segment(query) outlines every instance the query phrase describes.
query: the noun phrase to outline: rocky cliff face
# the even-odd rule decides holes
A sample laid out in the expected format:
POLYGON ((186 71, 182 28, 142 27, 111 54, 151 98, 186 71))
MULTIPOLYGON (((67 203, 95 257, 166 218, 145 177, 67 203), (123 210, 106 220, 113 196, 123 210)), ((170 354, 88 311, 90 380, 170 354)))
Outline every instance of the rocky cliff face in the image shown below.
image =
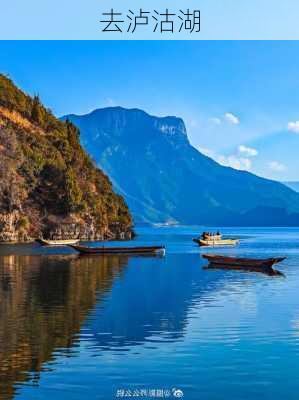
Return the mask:
POLYGON ((199 152, 189 142, 183 120, 176 117, 154 117, 138 109, 129 110, 118 107, 113 108, 100 109, 83 116, 71 115, 67 117, 81 130, 81 142, 97 163, 111 178, 116 190, 125 196, 136 221, 162 222, 175 220, 183 223, 192 224, 266 226, 273 225, 299 225, 299 195, 290 189, 279 183, 264 179, 247 172, 224 167, 199 152))
POLYGON ((69 121, 63 122, 56 119, 50 111, 43 107, 38 98, 32 98, 26 95, 4 76, 0 75, 0 241, 26 241, 40 237, 57 239, 78 238, 83 240, 129 238, 132 234, 132 220, 124 199, 113 191, 110 180, 103 172, 95 167, 92 161, 82 148, 79 141, 79 131, 69 121))

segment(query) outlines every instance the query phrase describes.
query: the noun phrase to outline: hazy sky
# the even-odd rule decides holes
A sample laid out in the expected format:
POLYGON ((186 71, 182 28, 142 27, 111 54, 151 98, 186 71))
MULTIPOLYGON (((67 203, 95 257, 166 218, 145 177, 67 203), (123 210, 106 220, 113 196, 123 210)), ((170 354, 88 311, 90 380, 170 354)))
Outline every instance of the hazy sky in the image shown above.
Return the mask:
POLYGON ((38 93, 44 102, 58 116, 68 113, 82 114, 101 107, 118 105, 131 108, 136 107, 156 115, 177 115, 185 120, 191 143, 223 164, 247 169, 264 176, 284 180, 299 180, 299 106, 299 42, 206 42, 144 41, 42 42, 2 42, 0 44, 0 71, 9 75, 23 89, 31 94, 38 93))

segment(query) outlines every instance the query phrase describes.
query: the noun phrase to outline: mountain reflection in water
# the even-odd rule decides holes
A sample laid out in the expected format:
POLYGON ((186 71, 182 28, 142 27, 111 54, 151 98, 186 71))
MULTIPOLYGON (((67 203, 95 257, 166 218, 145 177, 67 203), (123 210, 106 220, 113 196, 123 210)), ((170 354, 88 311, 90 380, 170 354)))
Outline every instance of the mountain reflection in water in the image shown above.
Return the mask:
MULTIPOLYGON (((88 337, 98 355, 103 351, 115 351, 120 352, 147 342, 148 346, 152 342, 170 342, 182 339, 186 328, 188 310, 194 296, 211 289, 217 283, 218 277, 209 278, 208 274, 201 276, 200 284, 193 288, 197 276, 202 273, 201 269, 173 268, 173 260, 169 263, 160 258, 113 256, 78 256, 74 255, 56 256, 35 256, 4 256, 0 258, 0 394, 6 399, 12 398, 15 390, 15 385, 27 380, 38 383, 40 372, 49 368, 42 366, 60 354, 70 357, 76 354, 76 348, 80 340, 80 330, 89 315, 84 328, 84 335, 88 337), (102 303, 113 286, 113 291, 108 306, 102 303), (129 260, 131 268, 126 270, 129 260), (122 283, 116 281, 118 277, 122 283)), ((182 254, 175 257, 175 263, 183 265, 185 260, 182 254)))
POLYGON ((66 351, 76 344, 77 337, 82 323, 96 302, 110 289, 114 279, 122 273, 127 263, 127 257, 110 257, 84 258, 73 256, 51 256, 47 257, 35 256, 2 256, 0 260, 0 393, 3 399, 12 398, 14 393, 14 383, 25 381, 29 377, 28 372, 34 372, 37 380, 44 363, 51 360, 54 353, 62 349, 66 351))
POLYGON ((298 276, 299 260, 299 229, 238 229, 226 229, 224 234, 242 236, 240 247, 220 250, 222 254, 233 256, 258 258, 288 256, 279 266, 286 278, 272 277, 258 273, 224 270, 205 270, 206 261, 201 258, 201 250, 191 240, 200 231, 198 227, 174 227, 170 228, 149 228, 138 236, 139 243, 167 244, 166 257, 80 256, 68 249, 43 248, 35 245, 0 246, 0 366, 0 400, 75 400, 85 398, 109 400, 115 398, 117 389, 182 388, 185 398, 196 400, 227 400, 227 394, 233 398, 275 399, 290 398, 299 390, 298 368, 299 340, 298 276))

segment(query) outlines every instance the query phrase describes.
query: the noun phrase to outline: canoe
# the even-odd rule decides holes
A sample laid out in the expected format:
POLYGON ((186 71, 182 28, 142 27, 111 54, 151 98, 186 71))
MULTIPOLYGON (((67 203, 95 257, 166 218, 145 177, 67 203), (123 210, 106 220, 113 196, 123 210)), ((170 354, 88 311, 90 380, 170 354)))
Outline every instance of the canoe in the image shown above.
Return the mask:
POLYGON ((43 245, 50 246, 65 246, 75 244, 79 242, 81 240, 77 239, 59 240, 51 240, 41 239, 37 239, 37 243, 38 242, 43 245))
POLYGON ((214 247, 219 246, 234 246, 238 244, 239 242, 239 240, 235 239, 227 239, 215 240, 193 239, 193 241, 203 247, 205 246, 206 247, 210 246, 214 247))
POLYGON ((83 254, 128 254, 126 255, 135 254, 165 254, 165 246, 160 246, 126 247, 108 247, 104 246, 100 247, 91 247, 75 245, 68 245, 77 251, 83 254))
POLYGON ((203 254, 202 257, 208 260, 211 265, 217 266, 233 268, 233 267, 244 268, 248 268, 267 269, 272 268, 273 265, 283 261, 286 257, 273 258, 261 259, 245 258, 229 257, 211 254, 203 254))

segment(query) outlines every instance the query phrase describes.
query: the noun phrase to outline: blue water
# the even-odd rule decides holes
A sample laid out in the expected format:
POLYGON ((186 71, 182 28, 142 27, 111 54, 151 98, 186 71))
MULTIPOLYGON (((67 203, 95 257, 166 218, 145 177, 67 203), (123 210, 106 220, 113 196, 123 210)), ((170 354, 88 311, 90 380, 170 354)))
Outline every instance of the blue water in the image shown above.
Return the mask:
POLYGON ((241 228, 224 228, 223 234, 241 238, 241 243, 237 248, 216 249, 221 254, 258 257, 287 256, 286 260, 276 267, 285 275, 272 277, 258 273, 203 269, 206 263, 201 257, 202 252, 215 252, 215 249, 201 249, 191 241, 201 229, 196 227, 169 227, 165 228, 139 228, 136 244, 166 244, 166 257, 131 257, 105 256, 80 257, 72 250, 43 248, 37 245, 0 246, 0 311, 0 398, 25 400, 54 399, 114 399, 123 397, 136 399, 175 398, 173 389, 181 390, 185 398, 194 400, 261 399, 298 399, 299 385, 299 228, 241 228))

